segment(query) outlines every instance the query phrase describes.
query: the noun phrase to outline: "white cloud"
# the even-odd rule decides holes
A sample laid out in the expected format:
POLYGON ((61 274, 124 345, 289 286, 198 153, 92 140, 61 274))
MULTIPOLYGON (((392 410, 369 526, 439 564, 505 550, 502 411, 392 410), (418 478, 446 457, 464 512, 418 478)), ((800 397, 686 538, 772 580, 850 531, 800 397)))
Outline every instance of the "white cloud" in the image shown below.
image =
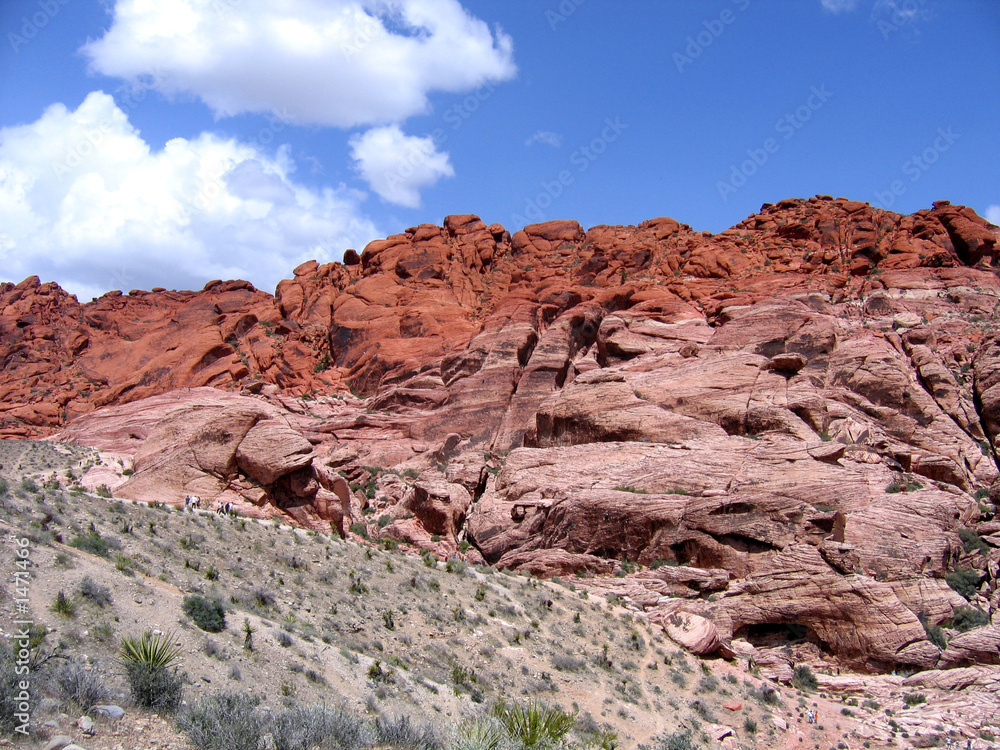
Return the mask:
POLYGON ((201 99, 220 117, 249 112, 273 112, 292 123, 350 127, 398 122, 429 110, 428 94, 433 91, 464 92, 489 82, 510 79, 515 73, 512 38, 466 12, 457 0, 168 0, 116 0, 113 24, 104 36, 82 47, 95 72, 136 82, 141 81, 167 95, 193 95, 201 99))
POLYGON ((369 130, 350 139, 351 154, 358 172, 374 191, 386 201, 411 208, 420 207, 419 189, 434 184, 442 177, 455 176, 447 153, 438 152, 432 137, 406 136, 396 124, 369 130))
POLYGON ((562 136, 556 133, 548 131, 543 131, 539 130, 525 141, 525 145, 530 146, 536 143, 540 143, 554 147, 559 147, 562 142, 562 136))
POLYGON ((845 12, 853 11, 858 6, 858 0, 821 0, 821 3, 824 9, 835 14, 845 12))
POLYGON ((344 188, 313 190, 293 181, 294 165, 285 147, 268 156, 255 146, 205 133, 194 139, 173 138, 160 151, 151 150, 108 94, 93 91, 74 112, 59 104, 51 105, 35 123, 0 129, 0 274, 14 282, 33 274, 58 282, 83 300, 112 289, 164 287, 199 288, 209 279, 245 278, 268 292, 303 259, 339 260, 345 248, 359 247, 382 234, 357 209, 364 196, 344 188))
POLYGON ((984 216, 990 223, 1000 226, 1000 205, 993 204, 987 207, 984 216))

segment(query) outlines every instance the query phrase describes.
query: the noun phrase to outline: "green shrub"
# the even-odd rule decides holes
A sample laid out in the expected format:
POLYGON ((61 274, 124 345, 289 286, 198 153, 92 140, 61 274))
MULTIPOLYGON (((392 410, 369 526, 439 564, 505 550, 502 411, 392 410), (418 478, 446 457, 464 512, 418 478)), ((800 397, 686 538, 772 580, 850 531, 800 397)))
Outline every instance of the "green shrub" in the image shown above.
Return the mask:
POLYGON ((21 490, 26 493, 37 493, 40 489, 39 485, 34 480, 29 477, 23 477, 19 484, 21 490))
POLYGON ((126 636, 122 639, 119 651, 119 661, 125 670, 125 674, 134 702, 139 706, 156 710, 174 711, 181 702, 184 679, 175 666, 180 654, 180 648, 174 644, 172 635, 146 631, 139 637, 126 636))
POLYGON ((199 595, 189 595, 184 598, 182 608, 185 614, 192 619, 199 628, 207 632, 219 632, 225 629, 225 608, 219 601, 205 598, 199 595))
POLYGON ((71 618, 76 616, 76 605, 61 589, 57 594, 56 598, 53 603, 52 608, 53 612, 62 616, 71 618))
POLYGON ((948 585, 967 600, 974 596, 979 586, 981 575, 979 571, 972 569, 959 568, 947 574, 945 579, 948 585))
POLYGON ((6 495, 9 490, 9 485, 6 479, 0 477, 0 496, 6 495))
POLYGON ((944 650, 947 646, 947 640, 942 629, 937 626, 931 626, 925 624, 924 629, 929 641, 939 648, 940 650, 944 650))
POLYGON ((903 696, 903 701, 906 706, 910 707, 927 702, 927 697, 925 694, 917 693, 909 693, 903 696))
POLYGON ((990 624, 989 614, 976 607, 970 606, 956 608, 954 613, 952 626, 961 632, 966 632, 975 628, 990 624))
POLYGON ((112 537, 102 537, 95 528, 83 534, 77 535, 74 539, 69 542, 69 546, 91 554, 106 558, 109 557, 110 550, 118 550, 121 546, 119 541, 112 537))
POLYGON ((800 665, 794 668, 791 684, 798 689, 804 691, 812 691, 818 689, 818 683, 815 676, 810 668, 805 665, 800 665))
POLYGON ((964 549, 967 554, 975 551, 979 551, 985 556, 989 555, 990 547, 973 529, 963 528, 958 532, 963 544, 964 549))
POLYGON ((367 528, 364 523, 356 522, 350 525, 350 532, 355 534, 367 540, 370 540, 370 537, 368 533, 367 528))
POLYGON ((912 492, 920 489, 924 486, 918 481, 912 479, 905 482, 898 480, 891 482, 885 489, 886 494, 887 493, 912 492))

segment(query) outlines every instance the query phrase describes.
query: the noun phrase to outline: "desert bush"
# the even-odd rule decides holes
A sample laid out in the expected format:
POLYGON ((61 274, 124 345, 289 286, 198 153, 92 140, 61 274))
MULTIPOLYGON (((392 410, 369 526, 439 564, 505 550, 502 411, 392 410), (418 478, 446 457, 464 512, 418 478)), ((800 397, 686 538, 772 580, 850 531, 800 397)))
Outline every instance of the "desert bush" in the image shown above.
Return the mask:
POLYGON ((193 745, 201 750, 234 750, 238 748, 257 748, 265 733, 266 716, 257 710, 262 698, 252 694, 236 692, 224 692, 205 696, 178 713, 177 727, 187 734, 193 745))
POLYGON ((392 747, 407 750, 441 750, 443 743, 433 728, 427 724, 414 724, 409 717, 405 716, 387 717, 381 716, 376 719, 375 726, 375 731, 378 743, 392 747))
POLYGON ((909 707, 911 707, 926 702, 927 698, 925 694, 917 693, 907 693, 903 698, 904 704, 909 707))
POLYGON ((51 608, 53 612, 62 616, 71 618, 76 616, 76 604, 66 595, 64 591, 59 590, 51 608))
POLYGON ((364 721, 344 706, 312 705, 287 709, 276 716, 268 729, 273 738, 275 750, 311 750, 316 747, 324 749, 352 750, 367 746, 372 740, 370 729, 364 721))
POLYGON ((187 595, 182 602, 182 609, 186 615, 192 619, 199 628, 207 632, 220 632, 225 629, 225 608, 221 602, 198 595, 187 595))
POLYGON ((989 555, 990 547, 973 529, 963 528, 958 532, 964 547, 964 551, 968 553, 979 551, 985 556, 989 555))
POLYGON ((174 711, 180 703, 184 679, 175 666, 180 654, 180 649, 173 641, 173 636, 166 634, 155 634, 151 631, 145 631, 140 637, 127 636, 122 639, 119 651, 119 662, 123 666, 133 700, 139 706, 156 710, 174 711))
POLYGON ((979 571, 972 569, 959 568, 946 575, 946 583, 955 591, 968 600, 975 594, 979 584, 981 576, 979 571))
POLYGON ((6 479, 0 477, 0 496, 3 496, 7 494, 9 490, 9 485, 6 479))
POLYGON ((68 661, 60 665, 52 674, 50 683, 58 697, 73 704, 86 714, 96 705, 105 703, 111 699, 111 692, 95 669, 87 670, 84 665, 76 661, 68 661))
POLYGON ((805 665, 800 665, 794 668, 791 684, 798 689, 804 691, 812 691, 818 689, 818 683, 815 676, 810 668, 805 665))
POLYGON ((953 618, 952 626, 961 632, 966 632, 972 629, 989 624, 990 620, 988 613, 976 607, 969 606, 965 607, 956 608, 953 618))
POLYGON ((694 750, 696 746, 692 737, 690 731, 685 730, 662 736, 655 741, 654 750, 694 750))
POLYGON ((95 604, 99 607, 103 607, 111 604, 113 599, 109 588, 98 584, 88 576, 85 576, 78 585, 78 590, 81 597, 95 604))
POLYGON ((585 668, 587 663, 585 659, 580 658, 568 655, 560 655, 556 654, 551 657, 550 661, 553 667, 558 670, 572 672, 579 671, 585 668))
POLYGON ((294 639, 286 631, 282 630, 277 632, 275 637, 278 644, 282 647, 286 648, 292 645, 294 639))
POLYGON ((83 534, 77 535, 74 539, 69 542, 69 546, 94 555, 107 558, 111 550, 118 550, 121 546, 119 541, 112 537, 103 537, 95 530, 91 530, 83 534))

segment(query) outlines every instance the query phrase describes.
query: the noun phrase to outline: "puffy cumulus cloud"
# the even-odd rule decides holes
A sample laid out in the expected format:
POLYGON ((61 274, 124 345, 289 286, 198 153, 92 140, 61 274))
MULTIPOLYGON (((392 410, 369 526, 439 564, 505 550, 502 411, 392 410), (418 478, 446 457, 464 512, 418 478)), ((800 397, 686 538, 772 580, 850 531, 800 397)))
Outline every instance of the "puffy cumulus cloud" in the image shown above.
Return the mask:
POLYGON ((432 137, 407 136, 395 125, 371 129, 362 134, 353 136, 350 141, 351 154, 358 172, 374 191, 388 202, 412 208, 420 207, 420 189, 434 184, 442 177, 455 176, 447 153, 438 152, 432 137))
POLYGON ((464 92, 490 81, 508 80, 515 74, 512 38, 466 12, 457 0, 180 0, 116 0, 113 23, 105 35, 81 48, 96 72, 133 81, 143 81, 167 95, 192 94, 203 100, 219 117, 249 112, 274 112, 291 122, 347 127, 393 123, 427 111, 430 91, 464 92))
POLYGON ((1000 205, 989 205, 986 210, 984 216, 992 224, 1000 226, 1000 205))
POLYGON ((32 274, 57 281, 83 301, 111 289, 164 287, 199 288, 209 279, 245 278, 268 292, 304 259, 338 260, 346 247, 359 247, 381 234, 357 209, 364 196, 345 188, 313 190, 293 181, 294 165, 284 148, 268 156, 257 147, 205 133, 194 139, 175 138, 157 152, 149 148, 110 95, 93 91, 74 112, 60 104, 52 105, 36 122, 0 130, 0 273, 13 282, 32 274))
POLYGON ((824 9, 835 14, 854 10, 858 4, 858 0, 821 0, 821 3, 824 9))

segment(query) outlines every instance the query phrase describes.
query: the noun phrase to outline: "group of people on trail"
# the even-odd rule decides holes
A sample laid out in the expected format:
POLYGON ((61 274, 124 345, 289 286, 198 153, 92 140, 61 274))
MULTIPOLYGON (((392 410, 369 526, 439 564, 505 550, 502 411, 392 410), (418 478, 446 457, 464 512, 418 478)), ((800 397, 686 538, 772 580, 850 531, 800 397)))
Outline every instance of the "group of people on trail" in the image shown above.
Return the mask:
MULTIPOLYGON (((232 502, 227 502, 217 501, 212 508, 217 514, 224 515, 231 515, 236 511, 232 502)), ((201 509, 201 498, 193 495, 189 495, 184 497, 184 509, 193 511, 201 509)))

